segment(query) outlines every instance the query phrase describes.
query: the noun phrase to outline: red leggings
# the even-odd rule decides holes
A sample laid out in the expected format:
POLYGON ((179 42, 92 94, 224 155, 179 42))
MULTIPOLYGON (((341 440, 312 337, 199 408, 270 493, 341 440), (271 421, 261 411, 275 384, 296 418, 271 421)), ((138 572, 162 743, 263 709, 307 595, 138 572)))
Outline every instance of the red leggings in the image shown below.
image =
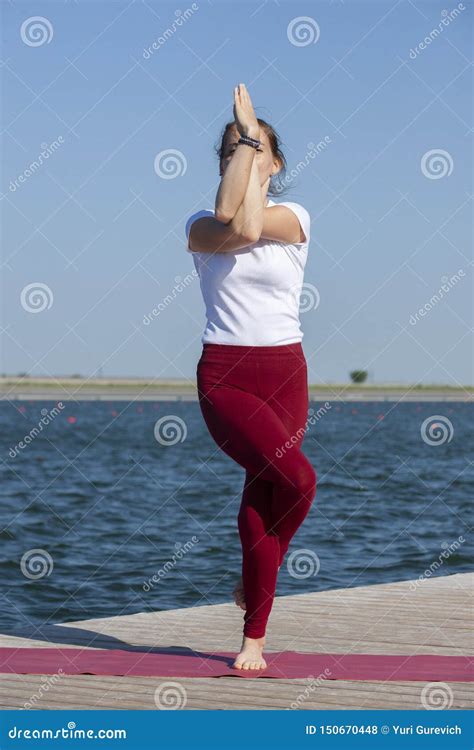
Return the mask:
POLYGON ((246 606, 244 618, 244 635, 253 638, 264 637, 274 598, 278 571, 293 536, 308 513, 316 492, 316 472, 300 448, 305 430, 308 406, 307 366, 301 343, 273 346, 242 346, 205 343, 197 368, 197 382, 200 407, 209 432, 220 448, 247 471, 238 521, 242 552, 242 574, 246 606))

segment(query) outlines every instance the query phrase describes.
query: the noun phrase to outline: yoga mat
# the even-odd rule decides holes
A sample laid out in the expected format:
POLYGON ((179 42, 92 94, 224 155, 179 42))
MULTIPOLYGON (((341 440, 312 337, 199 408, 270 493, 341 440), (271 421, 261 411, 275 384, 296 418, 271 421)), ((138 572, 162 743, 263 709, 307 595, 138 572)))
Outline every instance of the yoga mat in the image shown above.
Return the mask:
POLYGON ((237 652, 221 652, 213 654, 204 652, 151 652, 132 650, 57 648, 0 648, 0 672, 19 674, 56 674, 61 669, 64 674, 117 675, 167 677, 219 677, 223 676, 314 679, 319 677, 335 680, 452 681, 474 682, 473 657, 426 654, 408 655, 360 654, 333 654, 305 653, 292 651, 263 653, 268 666, 263 670, 239 670, 231 667, 237 652))

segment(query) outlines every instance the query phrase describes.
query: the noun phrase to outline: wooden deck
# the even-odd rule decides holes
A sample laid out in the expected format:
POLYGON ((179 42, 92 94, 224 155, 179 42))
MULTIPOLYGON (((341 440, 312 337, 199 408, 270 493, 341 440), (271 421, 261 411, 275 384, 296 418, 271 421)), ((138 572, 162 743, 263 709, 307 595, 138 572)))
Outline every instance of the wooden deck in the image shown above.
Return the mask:
MULTIPOLYGON (((267 634, 267 651, 292 650, 343 653, 429 653, 453 655, 473 654, 472 631, 473 574, 465 573, 433 578, 425 581, 413 591, 409 581, 344 589, 276 598, 267 634)), ((27 702, 40 709, 157 709, 154 692, 166 683, 178 684, 185 699, 180 707, 186 709, 287 709, 297 700, 299 709, 422 709, 421 694, 424 682, 328 681, 309 690, 307 681, 231 677, 207 678, 102 677, 89 675, 53 677, 45 675, 12 675, 0 674, 0 705, 2 709, 24 707, 27 702)), ((122 648, 125 644, 151 647, 179 647, 216 651, 234 651, 240 647, 242 612, 233 604, 224 604, 51 625, 43 629, 43 640, 28 637, 26 630, 17 636, 0 635, 0 646, 49 647, 54 644, 98 648, 122 648)), ((473 683, 452 682, 449 686, 452 696, 451 709, 472 708, 473 683)))

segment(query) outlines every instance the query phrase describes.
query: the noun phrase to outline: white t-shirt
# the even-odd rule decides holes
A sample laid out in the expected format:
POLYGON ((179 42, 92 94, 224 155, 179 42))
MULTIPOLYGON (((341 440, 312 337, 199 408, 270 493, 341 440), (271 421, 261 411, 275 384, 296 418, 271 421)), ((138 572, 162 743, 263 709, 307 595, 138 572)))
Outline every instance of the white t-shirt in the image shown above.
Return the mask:
MULTIPOLYGON (((304 336, 300 328, 299 311, 300 298, 310 238, 310 216, 306 209, 298 203, 290 202, 276 203, 269 198, 267 206, 284 205, 291 209, 298 217, 306 238, 304 242, 287 243, 264 239, 239 250, 221 253, 187 251, 192 253, 206 310, 207 322, 201 341, 207 343, 253 346, 274 346, 300 342, 304 336)), ((214 210, 201 210, 189 217, 185 227, 186 237, 189 238, 191 223, 202 216, 214 216, 214 210)))

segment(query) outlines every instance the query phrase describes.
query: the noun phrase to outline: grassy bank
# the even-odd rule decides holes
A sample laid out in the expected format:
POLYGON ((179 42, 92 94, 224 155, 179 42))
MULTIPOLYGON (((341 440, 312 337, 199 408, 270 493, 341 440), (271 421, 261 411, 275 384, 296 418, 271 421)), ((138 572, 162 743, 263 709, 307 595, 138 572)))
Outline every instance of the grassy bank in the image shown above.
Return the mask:
MULTIPOLYGON (((112 396, 114 391, 126 392, 144 391, 192 393, 197 389, 193 380, 177 379, 129 378, 100 378, 60 377, 54 378, 5 376, 0 379, 0 393, 20 391, 23 393, 39 391, 69 391, 77 393, 91 391, 100 393, 110 392, 112 396)), ((454 395, 458 393, 464 396, 474 393, 474 386, 455 386, 444 384, 419 384, 397 383, 360 384, 348 383, 319 383, 308 385, 312 393, 325 392, 336 392, 343 391, 349 393, 385 393, 415 390, 426 395, 432 392, 454 395)))

